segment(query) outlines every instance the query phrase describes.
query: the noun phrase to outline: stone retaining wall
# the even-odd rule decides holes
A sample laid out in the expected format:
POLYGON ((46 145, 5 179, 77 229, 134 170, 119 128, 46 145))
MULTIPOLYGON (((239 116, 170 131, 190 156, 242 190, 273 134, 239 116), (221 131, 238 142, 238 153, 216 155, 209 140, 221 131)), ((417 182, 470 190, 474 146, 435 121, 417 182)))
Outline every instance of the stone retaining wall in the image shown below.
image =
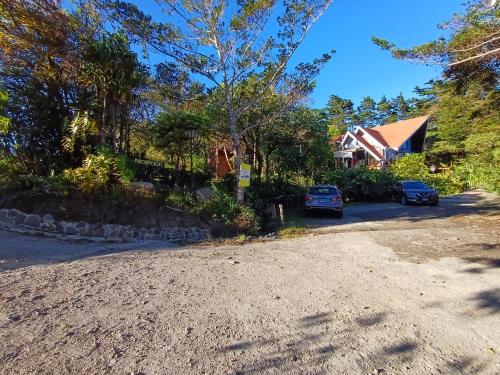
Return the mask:
POLYGON ((35 214, 27 214, 15 209, 0 209, 0 223, 6 224, 10 227, 33 230, 50 233, 68 235, 76 235, 90 238, 94 237, 113 240, 161 240, 181 243, 202 241, 210 238, 210 230, 197 227, 168 227, 144 228, 137 228, 132 226, 113 224, 92 224, 82 221, 76 222, 60 221, 56 221, 53 216, 49 214, 42 216, 35 214))

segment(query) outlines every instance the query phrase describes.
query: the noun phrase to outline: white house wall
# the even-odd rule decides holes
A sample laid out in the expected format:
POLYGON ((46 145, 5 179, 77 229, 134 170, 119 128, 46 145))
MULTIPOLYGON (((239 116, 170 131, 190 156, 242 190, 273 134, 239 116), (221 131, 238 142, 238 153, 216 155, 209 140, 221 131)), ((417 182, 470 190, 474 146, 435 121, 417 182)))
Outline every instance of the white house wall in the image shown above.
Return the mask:
POLYGON ((361 133, 361 135, 365 141, 376 149, 381 155, 385 156, 385 147, 382 145, 373 137, 367 132, 358 126, 355 131, 355 133, 361 133))

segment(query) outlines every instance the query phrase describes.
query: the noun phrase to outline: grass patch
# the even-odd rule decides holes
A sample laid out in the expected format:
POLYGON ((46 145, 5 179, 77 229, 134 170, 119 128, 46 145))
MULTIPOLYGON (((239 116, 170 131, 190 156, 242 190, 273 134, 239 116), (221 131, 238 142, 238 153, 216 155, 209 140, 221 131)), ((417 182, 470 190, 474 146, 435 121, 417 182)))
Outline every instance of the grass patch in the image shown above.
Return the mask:
POLYGON ((277 237, 281 239, 287 239, 299 237, 303 236, 309 233, 308 229, 304 227, 292 225, 293 226, 287 226, 277 231, 277 237))

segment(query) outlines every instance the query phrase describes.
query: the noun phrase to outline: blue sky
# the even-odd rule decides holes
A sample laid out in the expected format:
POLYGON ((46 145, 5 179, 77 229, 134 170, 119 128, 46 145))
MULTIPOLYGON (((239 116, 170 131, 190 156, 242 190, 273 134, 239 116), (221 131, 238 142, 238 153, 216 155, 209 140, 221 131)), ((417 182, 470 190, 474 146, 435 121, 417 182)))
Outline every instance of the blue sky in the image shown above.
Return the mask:
POLYGON ((387 39, 402 47, 409 47, 429 41, 443 35, 443 31, 438 29, 437 25, 451 18, 452 14, 463 11, 462 0, 334 0, 333 4, 325 15, 317 23, 296 56, 297 59, 305 59, 321 51, 333 48, 338 51, 329 64, 325 67, 317 81, 317 87, 312 96, 312 106, 323 107, 332 93, 353 100, 356 104, 365 96, 371 96, 378 100, 384 93, 389 97, 397 96, 401 91, 406 98, 412 96, 414 87, 440 75, 440 67, 430 67, 393 59, 388 52, 383 51, 371 42, 372 35, 387 39))
MULTIPOLYGON (((437 25, 451 18, 454 13, 463 11, 464 0, 334 0, 331 7, 312 29, 307 38, 292 59, 292 63, 311 60, 325 52, 335 49, 337 53, 323 70, 317 81, 317 86, 311 97, 311 106, 318 108, 324 107, 332 94, 351 99, 357 105, 364 96, 371 96, 378 101, 383 94, 392 98, 402 92, 405 97, 412 97, 415 86, 424 84, 431 79, 440 76, 441 68, 434 66, 426 66, 393 59, 388 52, 383 51, 371 42, 371 35, 387 39, 402 47, 409 47, 429 41, 443 35, 443 31, 438 29, 437 25)), ((154 0, 131 0, 146 12, 152 14, 156 20, 164 19, 165 15, 160 14, 160 9, 154 0)), ((160 56, 151 55, 147 64, 154 65, 162 60, 160 56)), ((66 0, 62 3, 68 4, 71 0, 66 0)))

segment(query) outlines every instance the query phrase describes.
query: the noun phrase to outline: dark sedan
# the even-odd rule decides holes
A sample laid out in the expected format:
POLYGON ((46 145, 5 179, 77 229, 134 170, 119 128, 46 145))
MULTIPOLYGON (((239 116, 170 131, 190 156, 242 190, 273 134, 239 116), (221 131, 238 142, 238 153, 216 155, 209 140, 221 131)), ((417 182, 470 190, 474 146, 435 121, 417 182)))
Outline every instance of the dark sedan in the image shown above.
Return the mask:
POLYGON ((401 181, 395 184, 394 189, 393 196, 395 200, 400 202, 404 205, 415 204, 422 204, 437 205, 439 201, 439 196, 437 192, 432 188, 427 185, 423 182, 418 180, 409 180, 405 181, 401 181))

